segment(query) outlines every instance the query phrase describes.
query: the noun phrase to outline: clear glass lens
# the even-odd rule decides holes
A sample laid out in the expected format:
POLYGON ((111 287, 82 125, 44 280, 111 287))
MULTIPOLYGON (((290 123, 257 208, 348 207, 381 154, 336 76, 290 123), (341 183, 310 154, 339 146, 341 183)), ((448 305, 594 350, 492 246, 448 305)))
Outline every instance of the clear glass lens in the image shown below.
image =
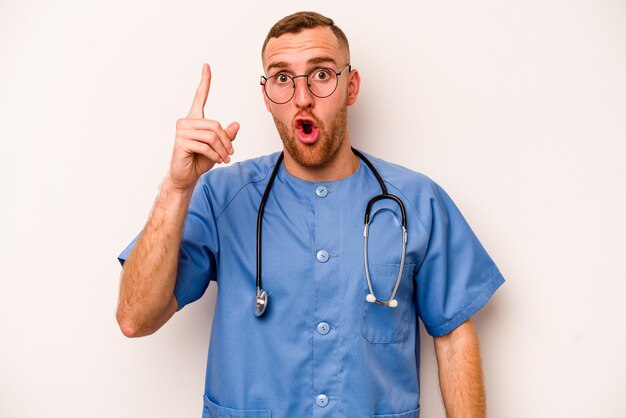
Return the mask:
POLYGON ((294 87, 294 80, 290 76, 281 73, 268 78, 265 84, 265 92, 271 100, 277 103, 285 103, 289 101, 293 95, 295 90, 294 87))
POLYGON ((295 79, 299 77, 306 77, 307 81, 307 86, 312 94, 320 98, 328 97, 335 91, 338 81, 337 75, 334 70, 327 68, 318 68, 305 75, 292 77, 284 73, 279 73, 267 78, 264 85, 265 91, 269 99, 280 104, 288 102, 293 96, 295 92, 295 79))
POLYGON ((337 84, 337 78, 336 73, 332 70, 324 68, 320 68, 315 70, 309 74, 307 79, 309 88, 312 93, 313 94, 319 97, 327 97, 333 93, 337 84))

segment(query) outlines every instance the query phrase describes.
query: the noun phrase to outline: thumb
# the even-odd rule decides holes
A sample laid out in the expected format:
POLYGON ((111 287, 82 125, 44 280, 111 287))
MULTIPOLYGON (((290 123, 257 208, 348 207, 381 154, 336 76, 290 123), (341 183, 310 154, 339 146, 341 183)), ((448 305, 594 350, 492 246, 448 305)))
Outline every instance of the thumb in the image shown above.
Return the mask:
POLYGON ((225 131, 228 136, 231 140, 231 141, 234 140, 239 130, 240 126, 238 122, 233 122, 225 128, 225 131))

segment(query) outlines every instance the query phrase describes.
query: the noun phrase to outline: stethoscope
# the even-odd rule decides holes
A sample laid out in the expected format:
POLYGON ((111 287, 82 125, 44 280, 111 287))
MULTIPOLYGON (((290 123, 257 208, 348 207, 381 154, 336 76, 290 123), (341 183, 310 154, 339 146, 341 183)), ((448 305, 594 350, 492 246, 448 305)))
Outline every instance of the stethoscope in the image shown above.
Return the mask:
MULTIPOLYGON (((365 272, 369 293, 366 297, 367 302, 373 303, 394 308, 398 306, 395 296, 399 286, 403 271, 407 242, 406 213, 405 208, 401 200, 396 196, 388 193, 387 189, 380 175, 371 162, 359 151, 352 148, 353 153, 359 157, 369 168, 376 178, 381 188, 382 193, 370 199, 365 210, 364 229, 364 242, 363 246, 364 256, 365 272), (397 203, 401 211, 402 243, 402 251, 399 271, 392 291, 388 300, 380 300, 375 296, 370 277, 368 262, 368 230, 370 223, 370 211, 374 203, 386 199, 392 200, 397 203)), ((257 317, 261 317, 266 311, 268 304, 268 292, 262 288, 261 270, 262 268, 262 231, 263 215, 266 202, 281 163, 285 154, 281 152, 274 167, 263 195, 261 201, 258 212, 257 222, 256 257, 256 299, 254 309, 254 313, 257 317)))

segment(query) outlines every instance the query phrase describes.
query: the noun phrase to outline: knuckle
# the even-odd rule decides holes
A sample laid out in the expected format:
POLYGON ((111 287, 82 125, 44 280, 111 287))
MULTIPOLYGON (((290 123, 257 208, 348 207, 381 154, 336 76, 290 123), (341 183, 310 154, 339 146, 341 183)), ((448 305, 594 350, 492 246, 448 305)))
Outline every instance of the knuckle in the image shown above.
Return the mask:
POLYGON ((207 157, 213 161, 217 163, 219 163, 221 160, 220 156, 212 150, 211 150, 207 153, 207 157))
POLYGON ((214 120, 207 120, 207 122, 210 130, 211 129, 213 131, 218 131, 222 128, 221 127, 220 123, 214 120))
POLYGON ((178 138, 175 144, 175 147, 182 149, 188 148, 189 144, 189 142, 187 139, 180 137, 182 138, 178 138))
POLYGON ((215 145, 218 141, 219 143, 219 138, 217 134, 214 132, 209 132, 207 136, 207 138, 208 142, 212 145, 215 145))
POLYGON ((177 129, 175 136, 175 140, 178 142, 183 141, 185 138, 185 133, 184 129, 177 129))

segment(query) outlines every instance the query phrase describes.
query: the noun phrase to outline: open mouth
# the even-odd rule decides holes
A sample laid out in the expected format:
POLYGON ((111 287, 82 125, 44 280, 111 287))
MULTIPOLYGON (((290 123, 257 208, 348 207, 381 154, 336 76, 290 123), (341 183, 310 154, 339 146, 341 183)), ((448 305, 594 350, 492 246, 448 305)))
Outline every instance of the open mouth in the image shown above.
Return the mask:
POLYGON ((298 138, 303 142, 307 144, 312 144, 317 140, 318 136, 318 128, 315 122, 312 118, 298 117, 295 121, 295 127, 298 133, 298 138))

